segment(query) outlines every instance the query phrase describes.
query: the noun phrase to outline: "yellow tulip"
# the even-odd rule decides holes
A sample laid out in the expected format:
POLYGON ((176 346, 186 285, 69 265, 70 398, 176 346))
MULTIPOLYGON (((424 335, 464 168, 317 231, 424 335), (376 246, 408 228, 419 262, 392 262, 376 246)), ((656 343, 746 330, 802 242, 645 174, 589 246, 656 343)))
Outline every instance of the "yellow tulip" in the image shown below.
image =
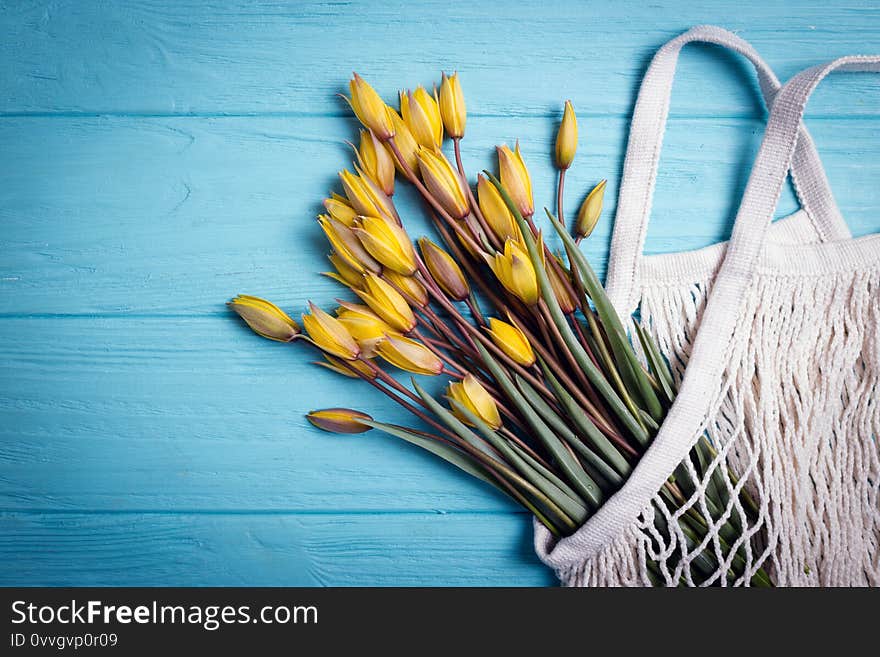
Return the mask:
POLYGON ((295 339, 301 332, 299 325, 278 307, 270 302, 255 296, 245 295, 239 295, 234 299, 226 304, 243 319, 254 332, 263 337, 280 342, 289 342, 295 339))
POLYGON ((420 86, 414 91, 400 92, 401 115, 412 135, 420 145, 432 149, 439 149, 442 144, 443 136, 443 125, 437 100, 429 94, 424 87, 420 86))
POLYGON ((304 326, 313 343, 327 353, 345 360, 355 360, 361 353, 360 347, 341 322, 316 306, 312 302, 308 302, 311 314, 303 314, 302 318, 304 326))
POLYGON ((578 135, 577 120, 571 103, 568 99, 565 103, 563 118, 557 136, 555 152, 556 156, 556 162, 559 169, 564 170, 568 169, 572 164, 577 148, 578 135))
POLYGON ((318 221, 336 254, 346 262, 350 267, 360 271, 371 271, 377 273, 381 271, 381 266, 366 250, 352 229, 340 222, 327 215, 319 215, 318 221))
MULTIPOLYGON (((349 202, 359 215, 379 216, 399 223, 400 219, 392 200, 370 179, 366 176, 353 174, 346 169, 338 173, 349 202)), ((355 167, 359 174, 359 167, 355 167)))
POLYGON ((405 296, 408 302, 421 308, 425 307, 429 300, 427 291, 423 285, 413 276, 405 276, 390 270, 386 270, 382 272, 382 277, 390 284, 405 296))
POLYGON ((535 305, 539 297, 539 291, 536 273, 532 264, 527 254, 520 245, 509 238, 505 243, 503 253, 497 253, 493 256, 485 256, 486 261, 504 288, 529 306, 535 305))
POLYGON ((439 105, 443 123, 449 136, 455 138, 460 138, 464 136, 466 121, 466 107, 457 72, 448 77, 443 72, 439 95, 439 105))
POLYGON ((468 283, 459 266, 453 258, 445 251, 425 236, 418 240, 424 262, 432 277, 444 292, 451 298, 457 301, 461 301, 469 297, 470 289, 468 283))
POLYGON ((354 76, 349 85, 351 96, 348 100, 354 112, 363 125, 374 133, 380 140, 385 141, 394 136, 395 132, 386 104, 371 86, 354 72, 354 76))
POLYGON ((376 353, 376 345, 388 334, 396 332, 381 318, 368 307, 364 305, 341 302, 341 306, 337 311, 337 317, 361 348, 361 355, 366 358, 372 358, 376 353))
POLYGON ((443 369, 442 361, 430 350, 420 343, 406 337, 389 335, 377 345, 377 354, 392 365, 400 369, 414 374, 433 375, 439 374, 443 369))
MULTIPOLYGON (((570 314, 574 312, 578 306, 574 296, 570 278, 561 268, 556 266, 558 259, 555 263, 551 261, 545 268, 551 287, 563 313, 570 314)), ((551 255, 551 260, 555 257, 551 255)))
POLYGON ((422 147, 418 149, 418 157, 422 179, 427 188, 445 210, 455 219, 461 219, 468 215, 470 208, 460 176, 448 161, 442 153, 422 147))
POLYGON ((406 334, 416 326, 416 320, 412 310, 404 297, 388 283, 372 273, 365 275, 363 288, 354 290, 357 295, 380 317, 395 330, 406 334))
POLYGON ((359 287, 363 281, 363 269, 353 267, 343 258, 334 252, 328 256, 328 258, 336 270, 335 272, 323 272, 324 275, 348 287, 359 287))
POLYGON ((515 146, 515 151, 511 151, 505 144, 497 148, 499 162, 500 180, 522 215, 526 217, 534 215, 534 206, 530 176, 522 157, 518 140, 515 146))
POLYGON ((333 433, 354 434, 367 431, 372 428, 358 420, 365 420, 372 421, 372 417, 361 412, 343 408, 329 408, 310 412, 306 416, 309 422, 317 428, 333 433))
POLYGON ((360 166, 369 178, 378 185, 387 196, 392 196, 394 192, 395 174, 395 166, 393 157, 387 146, 380 141, 371 130, 360 130, 360 144, 356 152, 360 166))
POLYGON ((351 226, 358 213, 345 198, 335 193, 329 198, 324 199, 323 204, 330 216, 347 226, 351 226))
POLYGON ((489 227, 498 239, 503 242, 509 238, 522 243, 522 235, 513 215, 510 211, 497 188, 482 175, 478 175, 477 190, 480 209, 489 227))
POLYGON ((367 251, 379 262, 387 268, 406 276, 412 275, 416 270, 415 252, 411 241, 403 227, 399 225, 380 218, 369 216, 361 216, 356 220, 353 230, 367 251))
POLYGON ((526 337, 518 327, 495 318, 490 318, 488 332, 494 344, 516 363, 528 367, 535 363, 536 358, 532 348, 526 337))
MULTIPOLYGON (((418 174, 418 156, 417 158, 418 143, 398 113, 389 107, 389 114, 396 131, 394 142, 403 157, 405 163, 414 174, 418 174)), ((395 157, 395 165, 402 174, 406 173, 404 169, 395 157)))
POLYGON ((376 376, 376 372, 362 360, 346 361, 324 353, 325 362, 314 362, 318 365, 347 377, 352 378, 361 378, 374 379, 376 376), (352 372, 350 368, 354 368, 358 373, 352 372))
POLYGON ((578 213, 576 221, 575 230, 576 235, 580 238, 588 237, 592 232, 597 224, 602 211, 604 197, 604 193, 607 181, 603 179, 588 195, 582 205, 578 213))
MULTIPOLYGON (((495 400, 477 379, 474 375, 468 373, 462 381, 450 383, 447 392, 448 398, 457 402, 482 420, 492 428, 496 430, 502 426, 501 418, 495 400)), ((452 408, 454 414, 465 423, 471 424, 454 404, 452 408)))

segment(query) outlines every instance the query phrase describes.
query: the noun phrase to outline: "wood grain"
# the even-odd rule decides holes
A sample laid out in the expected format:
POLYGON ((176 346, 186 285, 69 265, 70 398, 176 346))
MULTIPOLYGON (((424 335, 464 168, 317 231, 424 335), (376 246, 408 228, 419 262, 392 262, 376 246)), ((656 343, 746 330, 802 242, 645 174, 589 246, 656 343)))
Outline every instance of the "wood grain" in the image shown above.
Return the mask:
MULTIPOLYGON (((296 349, 259 340, 228 315, 222 303, 239 291, 267 296, 295 313, 311 298, 327 305, 342 289, 316 274, 326 268, 326 246, 313 221, 321 200, 351 156, 343 141, 356 135, 356 126, 338 97, 354 67, 390 99, 400 87, 435 81, 441 69, 461 71, 470 112, 464 158, 471 172, 493 165, 493 145, 521 139, 541 205, 553 200, 552 141, 563 99, 571 98, 580 118, 581 147, 567 184, 570 213, 597 180, 609 177, 605 217, 585 249, 600 272, 604 269, 630 110, 644 68, 658 45, 695 23, 716 23, 735 30, 752 42, 784 80, 801 68, 843 54, 880 51, 880 11, 874 2, 740 0, 735 7, 715 2, 530 3, 370 2, 129 1, 117 3, 36 0, 0 3, 0 453, 0 584, 265 585, 549 585, 554 579, 532 554, 528 518, 501 496, 411 447, 372 433, 346 439, 317 432, 302 419, 306 410, 346 402, 386 420, 405 417, 370 391, 339 390, 339 377, 309 365, 311 357, 296 349)), ((647 248, 652 253, 695 248, 726 238, 762 133, 765 114, 749 67, 717 48, 696 46, 686 50, 679 65, 647 248)), ((809 123, 841 207, 856 235, 876 231, 880 192, 880 109, 877 80, 843 74, 821 89, 808 109, 809 123)), ((426 229, 412 190, 402 189, 395 198, 415 236, 426 229)), ((789 191, 777 213, 797 208, 789 191)))

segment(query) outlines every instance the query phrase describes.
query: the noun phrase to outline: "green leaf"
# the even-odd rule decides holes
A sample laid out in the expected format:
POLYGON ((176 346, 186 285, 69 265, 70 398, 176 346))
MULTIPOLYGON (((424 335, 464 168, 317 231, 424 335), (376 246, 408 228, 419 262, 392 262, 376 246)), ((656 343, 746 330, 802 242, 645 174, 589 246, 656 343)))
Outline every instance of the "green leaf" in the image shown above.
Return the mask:
POLYGON ((489 369, 492 375, 508 397, 518 408, 539 439, 559 465, 569 482, 582 497, 595 506, 600 506, 603 496, 597 484, 585 471, 581 465, 571 454, 562 442, 535 412, 510 379, 504 370, 479 341, 475 345, 483 361, 489 369))
POLYGON ((660 353, 656 344, 640 324, 639 322, 634 322, 634 324, 637 334, 648 361, 649 365, 659 384, 668 403, 673 403, 676 394, 674 380, 668 364, 660 353))

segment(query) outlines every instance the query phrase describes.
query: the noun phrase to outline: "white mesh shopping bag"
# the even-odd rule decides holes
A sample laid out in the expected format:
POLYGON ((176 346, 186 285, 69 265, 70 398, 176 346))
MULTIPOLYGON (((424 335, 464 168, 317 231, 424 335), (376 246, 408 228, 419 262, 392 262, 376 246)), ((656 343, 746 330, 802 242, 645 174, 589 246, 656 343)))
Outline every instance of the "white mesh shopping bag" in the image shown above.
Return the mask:
MULTIPOLYGON (((673 39, 658 51, 642 83, 631 126, 610 253, 606 287, 607 293, 621 316, 628 318, 637 307, 661 349, 669 357, 673 372, 679 380, 690 353, 692 342, 712 281, 724 255, 726 242, 698 250, 647 256, 643 253, 678 56, 684 46, 695 41, 719 45, 744 56, 757 70, 760 89, 769 107, 781 85, 769 66, 749 44, 729 31, 713 26, 698 26, 673 39)), ((780 243, 802 243, 846 239, 851 236, 834 200, 813 141, 802 124, 790 174, 802 209, 770 225, 769 240, 780 243)))
MULTIPOLYGON (((824 76, 836 69, 880 71, 880 57, 846 57, 799 73, 775 96, 765 135, 738 212, 732 236, 711 285, 678 395, 661 429, 623 487, 573 535, 557 542, 536 522, 536 551, 567 585, 747 585, 761 569, 779 586, 880 585, 880 242, 880 235, 807 243, 775 243, 768 239, 771 221, 788 171, 798 159, 799 129, 807 99, 824 76), (693 485, 684 503, 670 505, 659 491, 681 467, 693 485), (697 542, 683 532, 679 520, 691 512, 709 520, 703 539, 697 542), (718 452, 709 464, 697 462, 692 448, 707 434, 718 452), (708 488, 726 487, 728 503, 723 509, 710 509, 708 488), (732 522, 740 527, 736 538, 719 535, 732 522), (754 506, 746 509, 740 489, 747 491, 754 506)), ((798 182, 802 201, 831 202, 824 176, 798 182)), ((618 298, 621 311, 630 304, 618 298)))

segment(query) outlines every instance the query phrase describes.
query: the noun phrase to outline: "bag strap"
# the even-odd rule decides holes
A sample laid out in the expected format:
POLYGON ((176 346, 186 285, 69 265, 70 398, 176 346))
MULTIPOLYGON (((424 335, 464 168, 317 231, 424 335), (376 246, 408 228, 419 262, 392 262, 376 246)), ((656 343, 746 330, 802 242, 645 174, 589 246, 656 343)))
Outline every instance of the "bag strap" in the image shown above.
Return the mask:
MULTIPOLYGON (((719 45, 745 56, 757 71, 760 89, 767 105, 771 106, 775 95, 781 85, 771 69, 750 44, 727 30, 713 26, 697 26, 668 42, 657 52, 643 79, 633 114, 615 218, 606 285, 610 299, 621 316, 628 316, 638 303, 636 283, 638 261, 642 254, 647 231, 677 61, 682 48, 690 42, 704 42, 719 45)), ((792 161, 791 173, 800 204, 812 222, 821 241, 829 241, 850 238, 850 233, 836 205, 814 144, 805 127, 801 126, 796 154, 792 161)))
POLYGON ((838 70, 880 72, 880 56, 849 56, 805 70, 790 80, 776 96, 764 137, 738 212, 732 236, 704 313, 679 393, 651 446, 639 462, 622 488, 599 509, 580 532, 565 540, 564 550, 554 551, 551 564, 559 567, 594 555, 606 544, 622 534, 648 505, 671 472, 685 457, 697 438, 709 412, 726 367, 725 359, 734 341, 734 331, 743 299, 746 295, 795 151, 806 102, 820 81, 831 72, 838 70))

